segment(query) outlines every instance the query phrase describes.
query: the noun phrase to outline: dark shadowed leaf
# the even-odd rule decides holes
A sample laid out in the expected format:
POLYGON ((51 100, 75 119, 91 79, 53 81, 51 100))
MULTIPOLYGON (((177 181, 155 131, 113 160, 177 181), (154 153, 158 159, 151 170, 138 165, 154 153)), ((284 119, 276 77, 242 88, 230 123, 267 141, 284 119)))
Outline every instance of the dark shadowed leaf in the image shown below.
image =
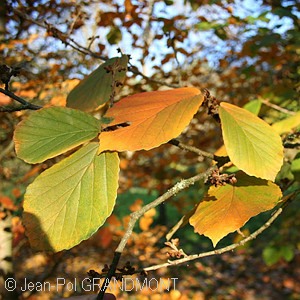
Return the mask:
MULTIPOLYGON (((112 73, 108 73, 106 69, 108 67, 119 67, 120 69, 124 69, 124 71, 117 71, 114 79, 122 83, 123 83, 126 74, 128 59, 128 55, 123 55, 120 57, 115 57, 108 60, 89 75, 76 86, 69 94, 67 98, 67 106, 72 108, 76 108, 85 111, 93 111, 100 107, 108 101, 112 92, 112 73)), ((116 88, 116 92, 117 92, 119 88, 116 88)))

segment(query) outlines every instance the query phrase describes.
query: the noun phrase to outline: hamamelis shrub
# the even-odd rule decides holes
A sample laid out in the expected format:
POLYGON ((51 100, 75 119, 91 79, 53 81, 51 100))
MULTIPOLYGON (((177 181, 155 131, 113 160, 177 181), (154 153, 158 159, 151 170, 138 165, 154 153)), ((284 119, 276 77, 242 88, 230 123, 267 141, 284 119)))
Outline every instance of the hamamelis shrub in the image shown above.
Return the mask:
MULTIPOLYGON (((32 247, 38 250, 59 251, 72 248, 93 235, 113 212, 117 199, 119 172, 119 153, 125 151, 150 150, 168 142, 186 150, 192 150, 180 142, 180 135, 203 105, 220 125, 224 142, 224 146, 214 154, 192 149, 197 154, 211 160, 209 169, 188 179, 183 179, 155 200, 131 215, 131 222, 116 252, 120 256, 130 236, 135 222, 147 212, 198 181, 205 181, 209 186, 207 193, 199 201, 198 205, 185 216, 196 233, 210 238, 214 247, 228 234, 239 230, 254 216, 273 209, 284 200, 280 187, 274 181, 283 164, 284 155, 280 124, 271 126, 248 110, 225 102, 220 103, 206 90, 202 91, 193 87, 187 87, 134 94, 116 102, 115 97, 125 78, 128 61, 128 55, 122 55, 108 60, 76 86, 68 95, 66 107, 46 107, 33 112, 17 126, 14 135, 15 148, 18 157, 31 164, 39 163, 72 150, 71 154, 40 174, 28 187, 24 197, 23 221, 32 247)), ((289 122, 290 129, 296 127, 299 122, 297 117, 289 122)), ((180 250, 175 257, 181 258, 180 250)))

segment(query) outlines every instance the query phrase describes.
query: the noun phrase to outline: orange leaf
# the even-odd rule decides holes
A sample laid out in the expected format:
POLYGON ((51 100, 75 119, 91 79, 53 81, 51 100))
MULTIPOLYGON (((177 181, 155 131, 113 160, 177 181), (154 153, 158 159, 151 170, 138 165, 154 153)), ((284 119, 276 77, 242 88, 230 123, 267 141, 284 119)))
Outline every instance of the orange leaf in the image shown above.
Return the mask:
POLYGON ((17 210, 17 208, 12 199, 6 196, 0 196, 0 201, 1 207, 2 205, 5 209, 13 211, 17 210))
POLYGON ((138 210, 141 209, 141 208, 143 204, 143 203, 142 199, 137 199, 133 204, 129 206, 130 211, 131 211, 133 212, 138 210))
POLYGON ((112 214, 112 215, 108 217, 107 222, 108 225, 109 223, 109 226, 114 228, 117 227, 121 227, 122 225, 121 221, 120 221, 116 215, 112 214))
POLYGON ((153 218, 155 216, 156 212, 155 208, 152 208, 143 215, 140 219, 139 223, 141 230, 145 231, 149 230, 150 226, 153 222, 154 221, 153 218))
POLYGON ((109 247, 113 240, 113 236, 112 232, 109 227, 104 227, 99 230, 97 234, 99 245, 103 247, 105 249, 109 247))
POLYGON ((100 134, 100 144, 99 153, 106 150, 119 151, 132 151, 144 149, 147 150, 154 148, 178 136, 189 123, 203 101, 203 96, 199 90, 195 88, 188 87, 164 91, 158 91, 142 93, 134 95, 124 98, 112 107, 105 116, 114 119, 108 126, 126 123, 131 125, 111 131, 105 131, 100 134))
POLYGON ((199 204, 195 213, 190 219, 190 223, 194 228, 195 231, 208 237, 212 240, 214 246, 226 235, 239 229, 252 217, 260 213, 271 209, 275 206, 282 195, 279 187, 275 184, 269 181, 246 175, 246 174, 240 171, 236 174, 237 182, 235 185, 227 184, 226 186, 210 187, 208 194, 204 197, 203 201, 199 204))

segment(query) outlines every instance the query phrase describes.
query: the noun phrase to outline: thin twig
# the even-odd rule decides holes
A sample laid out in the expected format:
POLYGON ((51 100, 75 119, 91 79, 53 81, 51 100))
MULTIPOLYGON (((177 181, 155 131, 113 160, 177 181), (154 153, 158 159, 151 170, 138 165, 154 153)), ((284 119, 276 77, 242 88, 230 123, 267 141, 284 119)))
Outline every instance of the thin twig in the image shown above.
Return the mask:
POLYGON ((189 220, 189 219, 195 212, 197 208, 197 206, 195 206, 192 210, 187 213, 171 228, 171 230, 167 233, 166 238, 167 241, 171 240, 171 239, 176 232, 185 225, 188 224, 189 220))
POLYGON ((277 105, 272 103, 265 99, 259 98, 260 101, 267 106, 268 106, 278 111, 282 112, 286 114, 295 115, 296 113, 292 111, 288 110, 277 105))
POLYGON ((22 104, 23 105, 22 109, 17 109, 15 110, 29 109, 33 110, 37 110, 43 107, 41 106, 32 104, 28 102, 24 99, 16 95, 12 92, 11 91, 0 88, 0 92, 10 97, 16 101, 22 104))
POLYGON ((137 67, 133 66, 129 61, 129 66, 128 71, 129 71, 136 75, 140 75, 143 78, 149 82, 157 83, 158 84, 163 86, 167 86, 171 88, 178 88, 181 86, 177 84, 174 84, 168 83, 162 80, 159 80, 150 78, 144 74, 140 71, 139 71, 137 67))
POLYGON ((215 156, 211 153, 201 150, 193 146, 190 146, 182 143, 176 139, 173 139, 168 142, 168 143, 178 147, 183 150, 186 150, 195 153, 200 156, 203 157, 211 159, 215 159, 215 156))
POLYGON ((27 105, 22 105, 20 106, 16 106, 18 107, 12 106, 6 106, 0 107, 0 113, 3 112, 14 112, 30 109, 27 105))

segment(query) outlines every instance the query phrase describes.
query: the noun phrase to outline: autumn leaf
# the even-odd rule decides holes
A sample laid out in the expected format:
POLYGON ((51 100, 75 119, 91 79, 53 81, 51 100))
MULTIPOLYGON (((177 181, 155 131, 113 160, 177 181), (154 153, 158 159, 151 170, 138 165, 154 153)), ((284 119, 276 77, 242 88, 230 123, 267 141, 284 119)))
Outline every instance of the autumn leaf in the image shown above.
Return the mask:
MULTIPOLYGON (((87 112, 94 111, 109 100, 112 93, 112 86, 113 78, 112 73, 107 71, 107 67, 113 67, 117 68, 114 80, 123 83, 126 74, 128 59, 128 55, 123 55, 120 57, 115 57, 108 60, 89 75, 76 86, 69 94, 67 98, 67 106, 73 108, 79 109, 87 112)), ((120 88, 116 88, 116 92, 117 90, 120 88)))
POLYGON ((29 163, 38 163, 63 153, 79 145, 96 137, 100 130, 100 121, 86 113, 73 109, 62 107, 51 107, 49 108, 45 108, 33 113, 26 119, 19 123, 14 134, 14 139, 17 156, 25 161, 29 163))
POLYGON ((240 171, 236 175, 237 181, 236 185, 228 184, 226 186, 210 187, 207 194, 198 206, 196 212, 190 219, 190 223, 194 228, 195 232, 202 234, 210 238, 214 246, 224 237, 228 234, 237 230, 243 226, 250 218, 260 213, 274 208, 282 195, 279 187, 270 181, 265 180, 249 176, 240 171))
POLYGON ((148 92, 133 95, 122 99, 108 110, 106 117, 112 117, 113 121, 109 126, 120 124, 125 124, 129 125, 113 131, 105 131, 100 134, 100 152, 107 150, 122 151, 128 150, 132 151, 144 149, 148 150, 167 142, 176 137, 183 131, 199 108, 203 101, 203 96, 199 90, 195 88, 180 88, 172 90, 148 92))
POLYGON ((274 181, 277 174, 282 166, 283 160, 283 148, 280 136, 265 122, 253 114, 243 109, 228 103, 222 102, 220 106, 219 111, 221 121, 223 137, 227 153, 234 165, 248 174, 261 178, 274 181))
POLYGON ((298 126, 300 126, 300 111, 295 114, 296 115, 290 116, 280 121, 273 124, 272 123, 272 128, 279 134, 287 133, 291 131, 294 128, 298 126))
POLYGON ((153 223, 154 219, 153 219, 156 213, 156 212, 155 208, 153 208, 148 211, 140 218, 139 223, 140 229, 143 231, 148 231, 152 223, 153 223))
POLYGON ((40 250, 47 250, 58 251, 71 248, 79 243, 83 240, 89 238, 103 224, 106 219, 112 212, 116 200, 118 184, 119 160, 117 153, 104 153, 98 156, 97 153, 98 147, 98 143, 90 143, 77 151, 72 155, 42 173, 35 180, 27 189, 24 200, 24 210, 23 219, 30 242, 33 248, 40 250))

